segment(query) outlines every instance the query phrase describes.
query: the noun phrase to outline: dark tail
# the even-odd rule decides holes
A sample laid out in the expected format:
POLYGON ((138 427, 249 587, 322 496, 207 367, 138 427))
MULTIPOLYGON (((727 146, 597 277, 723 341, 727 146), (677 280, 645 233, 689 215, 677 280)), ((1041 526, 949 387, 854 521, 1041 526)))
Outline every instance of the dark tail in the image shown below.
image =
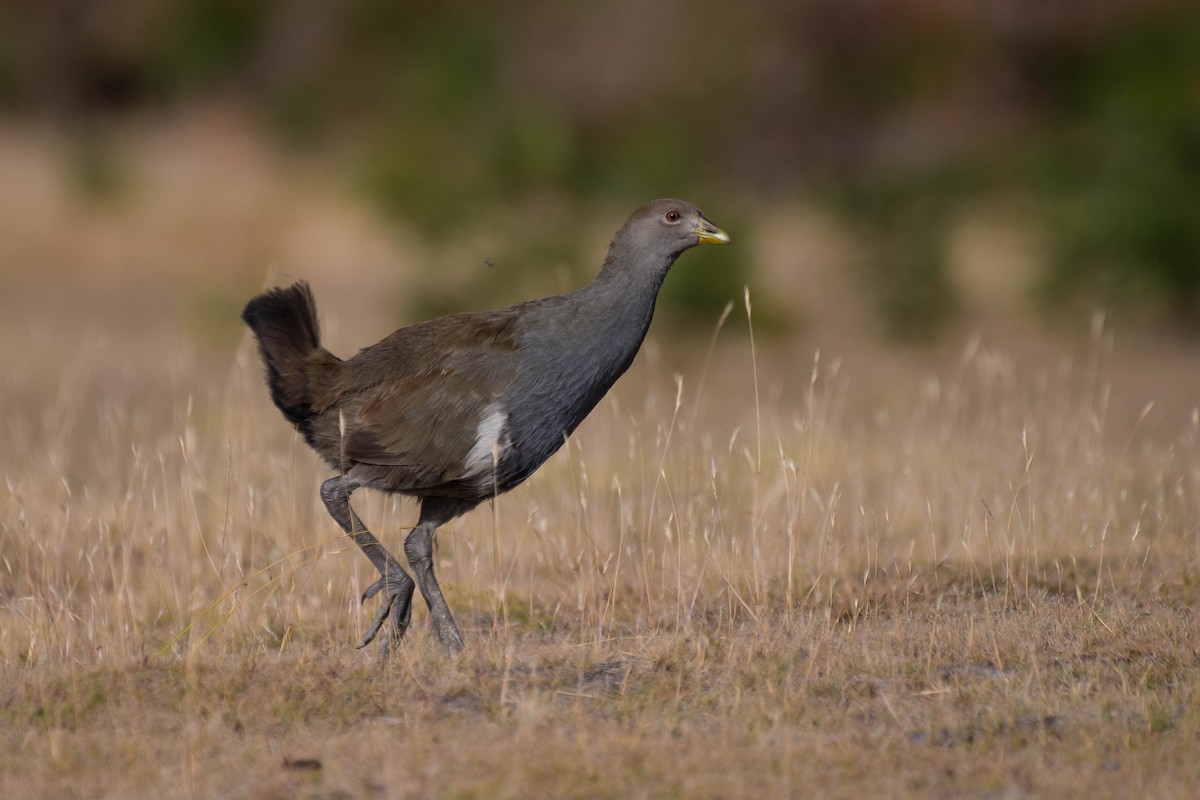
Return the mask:
POLYGON ((289 287, 268 290, 249 301, 241 315, 256 337, 272 399, 288 420, 307 435, 307 423, 314 414, 310 370, 313 357, 322 352, 314 297, 307 282, 301 281, 289 287))

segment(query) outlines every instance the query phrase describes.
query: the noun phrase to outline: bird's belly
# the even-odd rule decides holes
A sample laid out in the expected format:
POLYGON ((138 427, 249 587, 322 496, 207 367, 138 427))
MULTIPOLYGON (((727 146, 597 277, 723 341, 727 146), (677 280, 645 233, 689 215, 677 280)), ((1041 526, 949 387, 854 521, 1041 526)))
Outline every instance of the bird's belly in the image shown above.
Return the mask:
POLYGON ((608 387, 603 385, 594 397, 577 398, 577 402, 556 408, 553 413, 544 413, 527 416, 518 412, 509 420, 508 445, 500 455, 494 479, 494 483, 501 492, 510 490, 526 480, 560 449, 571 434, 593 408, 608 387))
POLYGON ((542 466, 563 444, 565 437, 561 437, 552 444, 546 444, 533 448, 511 448, 500 461, 495 477, 494 483, 499 492, 506 492, 521 484, 542 466))

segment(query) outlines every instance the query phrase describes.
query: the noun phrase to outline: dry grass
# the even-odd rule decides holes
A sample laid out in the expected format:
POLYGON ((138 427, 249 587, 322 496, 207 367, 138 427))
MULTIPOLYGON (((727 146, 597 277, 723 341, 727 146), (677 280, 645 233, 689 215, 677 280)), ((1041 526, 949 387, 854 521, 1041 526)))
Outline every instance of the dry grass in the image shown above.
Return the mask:
MULTIPOLYGON (((1143 409, 1134 356, 1122 362, 1100 336, 1083 359, 1019 365, 1017 358, 977 347, 921 374, 906 373, 863 408, 854 382, 826 358, 800 365, 763 355, 756 389, 745 340, 725 343, 706 372, 700 357, 674 385, 653 348, 574 440, 523 488, 447 527, 438 546, 438 571, 470 645, 464 656, 444 658, 422 623, 391 662, 352 647, 370 616, 355 600, 373 576, 318 503, 319 465, 271 409, 245 344, 231 367, 179 343, 165 361, 130 355, 130 342, 81 344, 68 338, 63 362, 24 347, 7 369, 0 509, 0 795, 7 797, 378 797, 1189 796, 1199 781, 1200 691, 1196 522, 1200 517, 1200 426, 1186 396, 1143 409)), ((396 553, 413 505, 364 493, 355 502, 396 553)))

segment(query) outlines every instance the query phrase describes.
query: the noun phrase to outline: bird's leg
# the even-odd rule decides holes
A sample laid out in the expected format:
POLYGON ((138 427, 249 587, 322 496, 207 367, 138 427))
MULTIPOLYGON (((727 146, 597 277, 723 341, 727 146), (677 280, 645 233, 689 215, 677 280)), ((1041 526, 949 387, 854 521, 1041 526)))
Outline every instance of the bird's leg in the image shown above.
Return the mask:
POLYGON ((364 591, 361 599, 364 603, 382 590, 384 594, 379 608, 359 647, 365 647, 375 639, 383 623, 390 615, 392 619, 392 636, 384 642, 385 650, 402 639, 411 623, 412 600, 415 584, 399 563, 364 525, 350 506, 350 495, 355 487, 344 475, 332 478, 323 483, 320 492, 329 514, 360 548, 380 573, 381 577, 364 591))
POLYGON ((423 505, 421 522, 407 537, 404 545, 409 564, 429 608, 432 620, 440 642, 450 652, 462 651, 465 647, 462 637, 445 600, 439 585, 434 575, 432 547, 433 537, 440 523, 426 519, 426 509, 423 505))

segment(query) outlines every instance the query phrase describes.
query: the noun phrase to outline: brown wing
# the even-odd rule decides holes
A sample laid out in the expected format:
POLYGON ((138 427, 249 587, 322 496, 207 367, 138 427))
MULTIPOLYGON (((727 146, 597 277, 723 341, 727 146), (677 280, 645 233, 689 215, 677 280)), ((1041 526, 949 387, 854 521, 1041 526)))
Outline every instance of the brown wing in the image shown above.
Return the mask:
POLYGON ((491 403, 508 388, 520 358, 515 332, 520 316, 511 308, 504 311, 456 315, 402 329, 346 362, 344 371, 324 402, 330 417, 337 420, 341 457, 348 461, 393 468, 403 474, 392 476, 410 490, 436 487, 463 477, 465 462, 478 437, 478 428, 491 403))
POLYGON ((463 462, 474 444, 476 431, 486 409, 494 398, 490 390, 485 391, 471 373, 478 370, 449 370, 444 372, 427 372, 390 381, 377 387, 365 396, 356 413, 346 418, 344 452, 347 459, 381 466, 418 467, 444 472, 463 462))

